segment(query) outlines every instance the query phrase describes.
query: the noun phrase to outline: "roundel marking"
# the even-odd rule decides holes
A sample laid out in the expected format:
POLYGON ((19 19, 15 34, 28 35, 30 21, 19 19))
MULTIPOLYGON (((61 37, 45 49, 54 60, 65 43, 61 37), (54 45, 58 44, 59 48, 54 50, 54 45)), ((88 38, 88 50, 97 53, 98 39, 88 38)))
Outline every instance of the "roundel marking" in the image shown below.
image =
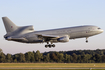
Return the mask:
POLYGON ((13 26, 10 27, 13 28, 13 26))

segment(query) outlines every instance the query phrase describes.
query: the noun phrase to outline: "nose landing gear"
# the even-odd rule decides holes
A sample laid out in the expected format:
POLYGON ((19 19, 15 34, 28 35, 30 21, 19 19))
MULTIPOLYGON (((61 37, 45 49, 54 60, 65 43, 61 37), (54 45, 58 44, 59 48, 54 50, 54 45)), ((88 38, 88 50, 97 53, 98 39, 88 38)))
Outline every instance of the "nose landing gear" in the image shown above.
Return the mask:
POLYGON ((86 37, 86 43, 88 43, 88 37, 86 37))

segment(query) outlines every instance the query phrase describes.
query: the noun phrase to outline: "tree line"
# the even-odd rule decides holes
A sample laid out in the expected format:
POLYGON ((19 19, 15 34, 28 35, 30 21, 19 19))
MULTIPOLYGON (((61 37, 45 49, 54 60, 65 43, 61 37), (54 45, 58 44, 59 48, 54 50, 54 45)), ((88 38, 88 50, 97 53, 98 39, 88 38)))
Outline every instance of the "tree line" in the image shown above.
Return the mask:
POLYGON ((61 51, 57 52, 55 51, 40 53, 40 52, 38 49, 35 53, 35 51, 31 52, 30 51, 23 54, 24 53, 18 53, 13 55, 8 53, 9 54, 4 54, 2 51, 2 49, 0 49, 0 63, 40 63, 38 62, 43 63, 41 62, 48 63, 105 63, 105 51, 104 49, 100 50, 101 49, 93 50, 80 50, 66 51, 61 51))

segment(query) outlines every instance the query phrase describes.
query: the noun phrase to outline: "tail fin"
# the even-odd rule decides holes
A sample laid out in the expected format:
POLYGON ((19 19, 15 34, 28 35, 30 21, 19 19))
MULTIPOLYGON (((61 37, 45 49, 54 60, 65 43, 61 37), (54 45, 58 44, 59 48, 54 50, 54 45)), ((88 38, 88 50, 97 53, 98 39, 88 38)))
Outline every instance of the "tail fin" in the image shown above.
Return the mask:
POLYGON ((17 26, 7 17, 2 17, 2 19, 4 23, 4 25, 6 29, 7 33, 9 33, 14 31, 19 27, 17 26))

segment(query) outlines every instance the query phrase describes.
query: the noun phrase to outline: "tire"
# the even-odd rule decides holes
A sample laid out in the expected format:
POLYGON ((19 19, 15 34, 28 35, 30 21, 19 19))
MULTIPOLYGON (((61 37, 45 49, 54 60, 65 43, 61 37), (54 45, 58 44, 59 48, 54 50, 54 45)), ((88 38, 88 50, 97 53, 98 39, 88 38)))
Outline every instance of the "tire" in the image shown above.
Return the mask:
POLYGON ((45 48, 49 47, 47 46, 49 45, 45 45, 45 48))
POLYGON ((48 45, 50 49, 52 46, 52 45, 48 45))
POLYGON ((55 47, 55 44, 53 44, 52 47, 55 47))

